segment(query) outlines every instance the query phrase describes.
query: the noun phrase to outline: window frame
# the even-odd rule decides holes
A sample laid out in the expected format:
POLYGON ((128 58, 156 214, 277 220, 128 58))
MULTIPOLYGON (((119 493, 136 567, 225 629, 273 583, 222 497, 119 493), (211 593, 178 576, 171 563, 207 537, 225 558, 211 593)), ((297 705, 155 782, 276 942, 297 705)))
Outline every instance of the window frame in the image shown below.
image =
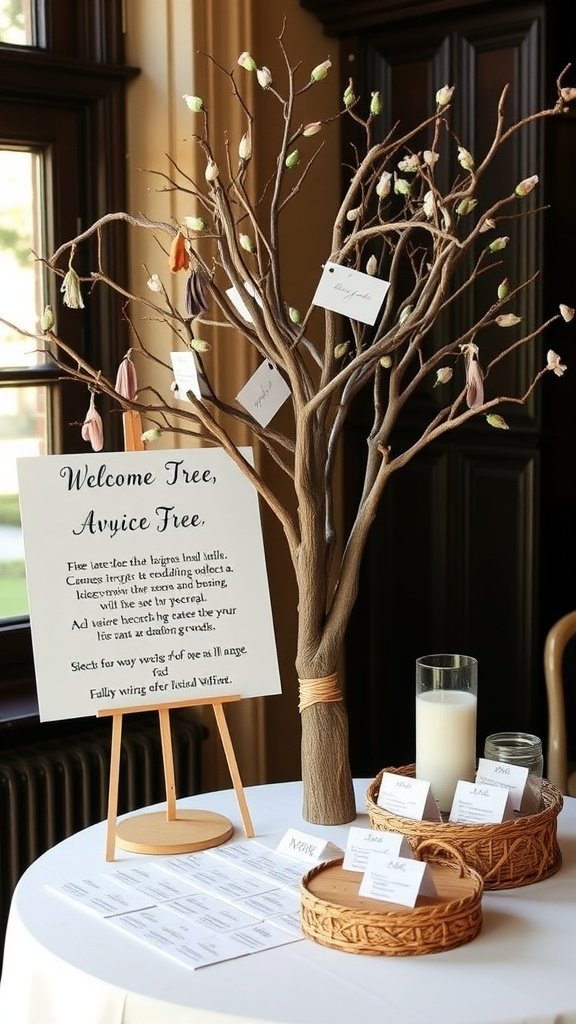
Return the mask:
MULTIPOLYGON (((138 73, 138 69, 124 65, 123 10, 117 0, 34 0, 34 22, 38 35, 38 46, 0 45, 0 110, 11 111, 14 117, 0 120, 0 144, 31 145, 44 149, 55 145, 54 123, 62 122, 58 141, 60 156, 52 161, 53 208, 49 213, 51 246, 57 246, 77 233, 77 224, 88 226, 105 213, 126 208, 126 141, 125 94, 127 85, 138 73), (65 177, 73 174, 77 185, 77 210, 67 209, 65 177), (34 108, 39 114, 35 131, 30 111, 34 108), (66 140, 66 123, 70 130, 66 140)), ((49 297, 55 311, 58 331, 78 352, 108 375, 113 374, 128 344, 120 297, 98 286, 85 299, 86 308, 81 315, 62 306, 57 278, 48 276, 49 297)), ((21 617, 0 622, 0 724, 37 718, 38 712, 29 619, 21 617)), ((61 435, 57 447, 69 452, 85 450, 78 429, 68 425, 82 419, 87 397, 80 386, 62 380, 62 373, 49 364, 20 370, 0 369, 0 386, 45 383, 60 390, 62 402, 61 435)), ((118 224, 109 239, 104 259, 112 279, 127 281, 127 240, 124 225, 118 224)), ((122 447, 121 419, 111 416, 105 444, 110 450, 122 447)), ((74 264, 80 274, 91 255, 89 246, 74 264)))

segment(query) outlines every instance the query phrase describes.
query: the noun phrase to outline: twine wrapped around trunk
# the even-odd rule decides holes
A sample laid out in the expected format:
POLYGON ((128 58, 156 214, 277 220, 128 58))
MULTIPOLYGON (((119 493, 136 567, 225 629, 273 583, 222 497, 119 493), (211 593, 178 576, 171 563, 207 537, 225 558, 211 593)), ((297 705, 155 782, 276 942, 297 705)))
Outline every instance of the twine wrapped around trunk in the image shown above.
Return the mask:
POLYGON ((306 708, 317 703, 327 703, 331 702, 342 701, 343 697, 339 687, 337 673, 323 677, 307 679, 299 679, 299 712, 301 713, 306 708))
POLYGON ((348 723, 341 690, 338 685, 337 673, 326 676, 309 679, 299 679, 299 708, 302 720, 302 737, 301 750, 303 793, 303 817, 307 821, 319 824, 341 824, 354 820, 357 813, 348 757, 348 723))

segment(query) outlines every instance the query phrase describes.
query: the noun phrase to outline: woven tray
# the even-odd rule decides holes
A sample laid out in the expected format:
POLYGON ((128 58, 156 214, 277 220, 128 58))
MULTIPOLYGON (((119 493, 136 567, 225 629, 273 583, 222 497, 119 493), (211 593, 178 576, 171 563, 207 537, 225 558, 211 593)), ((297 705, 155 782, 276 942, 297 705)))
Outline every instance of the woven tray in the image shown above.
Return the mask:
POLYGON ((435 897, 419 896, 415 909, 358 895, 363 873, 343 870, 341 859, 319 865, 305 874, 301 884, 301 926, 306 936, 320 944, 348 952, 371 955, 406 956, 441 952, 469 942, 479 933, 482 923, 481 900, 483 886, 481 876, 466 864, 458 851, 440 842, 424 841, 415 849, 415 857, 428 861, 437 892, 435 897))
POLYGON ((415 765, 382 769, 367 789, 366 802, 372 829, 403 833, 414 848, 424 840, 440 840, 458 848, 467 863, 481 874, 485 889, 492 890, 524 886, 545 879, 558 871, 561 865, 561 854, 557 840, 557 817, 564 803, 560 791, 546 779, 542 779, 542 795, 541 808, 537 813, 517 816, 512 820, 496 824, 460 824, 420 821, 398 816, 378 806, 377 801, 383 771, 414 777, 415 765))

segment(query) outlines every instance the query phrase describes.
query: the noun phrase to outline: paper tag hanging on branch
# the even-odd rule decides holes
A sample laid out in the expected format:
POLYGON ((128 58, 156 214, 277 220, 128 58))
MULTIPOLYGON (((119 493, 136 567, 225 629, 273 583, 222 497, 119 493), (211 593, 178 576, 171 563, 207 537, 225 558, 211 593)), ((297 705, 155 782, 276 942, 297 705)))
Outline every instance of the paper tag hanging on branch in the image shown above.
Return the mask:
MULTIPOLYGON (((241 294, 236 287, 232 287, 226 290, 226 294, 236 309, 245 321, 249 323, 253 322, 252 318, 241 294)), ((249 281, 245 281, 243 286, 246 292, 262 307, 262 301, 259 295, 249 281)))
POLYGON ((237 395, 236 399, 253 417, 262 427, 266 427, 290 395, 290 389, 281 374, 269 360, 265 360, 259 367, 237 395))
POLYGON ((194 352, 189 352, 174 352, 170 353, 175 381, 177 398, 182 401, 188 401, 187 392, 192 392, 196 398, 200 400, 210 392, 198 366, 194 352))
POLYGON ((391 282, 327 261, 312 301, 313 305, 320 306, 367 324, 374 324, 391 282))

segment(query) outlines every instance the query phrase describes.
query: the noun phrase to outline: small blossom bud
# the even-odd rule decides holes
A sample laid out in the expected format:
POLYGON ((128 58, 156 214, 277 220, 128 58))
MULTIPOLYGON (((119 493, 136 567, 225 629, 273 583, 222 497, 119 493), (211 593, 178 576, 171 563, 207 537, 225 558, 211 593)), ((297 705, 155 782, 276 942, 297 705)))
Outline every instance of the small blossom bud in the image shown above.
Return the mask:
POLYGON ((268 89, 272 82, 272 76, 270 71, 267 67, 263 66, 262 68, 258 69, 256 73, 258 82, 260 86, 264 89, 268 89))
POLYGON ((206 165, 205 174, 205 180, 209 183, 214 181, 218 178, 219 174, 219 169, 217 164, 211 157, 206 165))
POLYGON ((509 429, 509 426, 501 415, 493 413, 491 413, 486 416, 487 423, 493 428, 506 430, 509 429))
POLYGON ((434 215, 435 209, 435 197, 433 192, 429 189, 424 196, 423 201, 423 211, 425 215, 428 219, 432 219, 434 215))
POLYGON ((386 355, 381 357, 379 361, 380 366, 381 366, 385 369, 389 369, 392 365, 393 361, 391 355, 386 355))
POLYGON ((335 346, 334 351, 334 355, 335 359, 340 359, 344 357, 347 353, 349 348, 349 342, 343 342, 335 346))
POLYGON ((326 79, 328 72, 331 67, 331 61, 328 59, 314 67, 311 73, 311 81, 316 83, 326 79))
POLYGON ((310 137, 315 135, 321 131, 322 127, 322 121, 317 121, 306 124, 301 134, 305 137, 310 137))
POLYGON ((300 324, 302 320, 301 314, 300 314, 299 310, 294 307, 289 307, 288 311, 289 317, 292 323, 296 324, 300 324))
POLYGON ((353 83, 352 79, 349 79, 349 83, 344 92, 343 97, 343 101, 346 108, 348 108, 355 103, 356 97, 354 92, 353 83))
POLYGON ((243 249, 249 253, 255 253, 255 247, 253 242, 249 235, 242 232, 239 236, 239 241, 240 245, 243 249))
POLYGON ((210 343, 202 339, 192 338, 189 343, 189 347, 194 350, 201 353, 210 351, 212 347, 210 343))
POLYGON ((389 195, 391 190, 392 174, 385 170, 381 175, 376 185, 375 192, 380 199, 385 198, 389 195))
POLYGON ((415 173, 418 169, 420 165, 418 154, 411 154, 410 156, 406 157, 399 161, 398 166, 399 170, 405 173, 415 173))
POLYGON ((192 231, 199 232, 206 230, 207 225, 206 221, 201 217, 197 216, 188 216, 183 219, 185 223, 192 231))
POLYGON ((486 218, 482 223, 480 227, 480 233, 483 233, 487 231, 492 230, 496 227, 496 222, 491 218, 486 218))
POLYGON ((250 160, 252 155, 252 148, 251 139, 249 133, 244 133, 239 144, 239 158, 244 161, 250 160))
POLYGON ((144 443, 159 440, 163 432, 158 427, 154 427, 144 431, 141 435, 141 439, 144 443))
POLYGON ((523 180, 515 187, 515 195, 520 198, 527 196, 535 187, 538 183, 539 179, 537 174, 523 180))
POLYGON ((570 322, 573 318, 575 314, 575 309, 564 304, 560 304, 559 309, 561 315, 565 322, 570 322))
POLYGON ((50 305, 46 305, 43 313, 40 318, 40 325, 43 332, 47 332, 51 331, 54 325, 54 317, 52 308, 50 305))
POLYGON ((300 162, 300 155, 298 149, 295 149, 288 154, 285 160, 285 165, 288 169, 292 169, 296 167, 300 162))
POLYGON ((196 112, 200 112, 204 110, 204 105, 203 101, 201 97, 187 94, 184 94, 182 97, 191 111, 196 112))
POLYGON ((475 166, 474 159, 469 151, 463 147, 459 146, 458 149, 458 161, 460 165, 465 171, 472 172, 475 166))
POLYGON ((156 292, 160 292, 162 289, 162 285, 159 276, 153 273, 147 282, 147 286, 151 291, 156 292))
POLYGON ((402 310, 399 316, 398 321, 399 319, 399 324, 403 324, 408 317, 411 313, 413 309, 413 305, 406 305, 402 310))
POLYGON ((346 215, 346 219, 352 222, 358 219, 361 212, 361 207, 357 207, 347 211, 346 215))
POLYGON ((411 183, 403 178, 395 178, 394 186, 394 190, 395 194, 407 197, 410 195, 411 189, 411 183))
POLYGON ((502 236, 495 239, 489 244, 488 248, 491 253, 494 253, 505 249, 509 241, 509 236, 502 236))
POLYGON ((426 165, 432 168, 435 165, 439 158, 439 154, 436 152, 428 150, 423 151, 423 159, 426 165))
POLYGON ((439 385, 448 383, 452 379, 453 375, 453 371, 451 367, 444 366, 438 369, 436 373, 436 380, 434 384, 434 388, 439 385))
POLYGON ((370 112, 371 116, 378 116, 382 111, 382 104, 379 90, 371 93, 370 112))
POLYGON ((565 365, 560 362, 560 356, 553 350, 549 350, 547 353, 547 369, 552 371, 557 376, 562 376, 567 368, 565 365))
POLYGON ((522 317, 516 315, 512 313, 508 313, 506 314, 502 314, 496 317, 496 324, 500 327, 505 328, 514 326, 521 322, 522 317))
POLYGON ((568 104, 576 100, 576 87, 564 87, 560 89, 560 96, 563 101, 568 104))
POLYGON ((477 204, 477 200, 473 198, 465 198, 460 201, 455 211, 458 216, 465 216, 469 214, 473 211, 477 204))
POLYGON ((249 52, 245 51, 241 53, 238 59, 238 65, 244 69, 250 72, 255 71, 257 66, 255 61, 249 52))
POLYGON ((506 277, 499 285, 497 291, 498 299, 501 300, 505 299, 509 293, 510 287, 509 281, 506 277))
POLYGON ((377 259, 373 253, 369 258, 366 265, 366 273, 370 276, 375 276, 377 271, 377 259))
POLYGON ((445 85, 439 89, 436 94, 436 103, 439 110, 441 110, 447 106, 448 106, 451 101, 454 90, 454 86, 445 85))

